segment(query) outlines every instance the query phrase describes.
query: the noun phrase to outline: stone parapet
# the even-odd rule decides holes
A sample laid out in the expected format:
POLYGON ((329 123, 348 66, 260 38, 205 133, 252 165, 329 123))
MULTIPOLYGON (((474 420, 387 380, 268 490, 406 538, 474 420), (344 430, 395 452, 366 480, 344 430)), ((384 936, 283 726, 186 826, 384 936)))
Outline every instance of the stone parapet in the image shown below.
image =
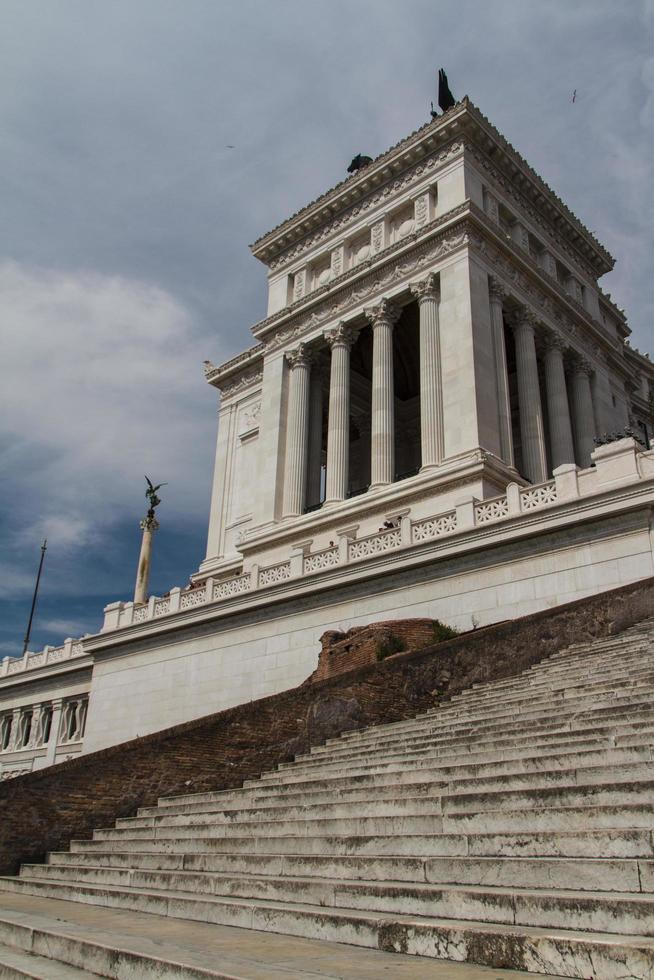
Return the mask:
POLYGON ((225 602, 235 603, 245 596, 281 587, 288 588, 321 575, 330 575, 388 555, 402 557, 422 546, 449 538, 454 548, 459 536, 465 535, 467 545, 475 534, 484 534, 491 524, 501 541, 504 530, 508 535, 516 521, 533 514, 565 505, 569 507, 578 503, 585 513, 593 499, 628 486, 644 488, 654 480, 654 451, 643 452, 633 438, 626 438, 598 448, 592 454, 592 466, 584 471, 571 464, 564 464, 555 471, 553 480, 523 487, 511 482, 503 495, 479 500, 471 497, 442 513, 411 519, 409 508, 383 524, 376 533, 359 535, 358 524, 349 528, 342 547, 337 546, 338 530, 331 531, 333 539, 327 548, 304 540, 299 552, 297 544, 288 545, 288 557, 268 565, 245 558, 245 568, 235 576, 200 584, 177 597, 174 603, 168 598, 152 597, 147 605, 136 606, 130 602, 112 604, 106 608, 103 632, 119 630, 160 618, 168 619, 180 613, 225 602))

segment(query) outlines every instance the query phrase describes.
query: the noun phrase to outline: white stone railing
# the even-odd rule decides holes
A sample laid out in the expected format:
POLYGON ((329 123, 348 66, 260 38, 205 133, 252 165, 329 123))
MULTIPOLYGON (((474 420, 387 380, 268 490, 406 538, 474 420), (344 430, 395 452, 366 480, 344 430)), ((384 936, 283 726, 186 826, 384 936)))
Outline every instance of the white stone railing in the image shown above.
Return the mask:
POLYGON ((72 639, 68 638, 60 647, 45 646, 40 652, 28 652, 20 658, 5 657, 0 663, 0 681, 3 677, 10 676, 79 657, 84 654, 83 641, 79 639, 72 639))
POLYGON ((306 555, 303 560, 303 574, 309 574, 323 570, 338 565, 340 561, 339 554, 339 549, 335 546, 306 555))
POLYGON ((215 580, 210 578, 202 585, 190 590, 172 589, 168 596, 162 598, 152 597, 147 604, 135 607, 133 603, 115 603, 105 609, 104 630, 120 628, 186 610, 226 600, 244 593, 274 587, 289 580, 296 580, 350 564, 361 562, 408 547, 430 542, 449 535, 467 533, 580 498, 590 496, 614 485, 654 478, 654 452, 638 453, 634 441, 627 439, 600 448, 593 453, 594 467, 582 471, 572 464, 559 467, 553 480, 542 484, 522 487, 514 483, 508 485, 505 494, 484 500, 469 499, 444 513, 411 521, 407 509, 376 533, 357 538, 354 528, 338 533, 338 544, 312 552, 309 543, 297 546, 291 559, 268 566, 252 566, 249 571, 229 579, 215 580))

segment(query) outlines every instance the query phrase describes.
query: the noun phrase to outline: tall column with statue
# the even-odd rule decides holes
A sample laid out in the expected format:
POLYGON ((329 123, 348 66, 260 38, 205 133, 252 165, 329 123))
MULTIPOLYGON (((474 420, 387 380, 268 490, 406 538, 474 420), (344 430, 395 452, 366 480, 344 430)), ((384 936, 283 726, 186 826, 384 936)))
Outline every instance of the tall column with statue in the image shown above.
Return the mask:
POLYGON ((154 532, 160 527, 155 515, 155 508, 162 502, 156 493, 165 483, 154 486, 147 476, 145 478, 148 485, 145 495, 149 503, 149 507, 145 518, 139 522, 143 533, 136 580, 134 599, 134 604, 141 604, 147 602, 153 540, 154 532))

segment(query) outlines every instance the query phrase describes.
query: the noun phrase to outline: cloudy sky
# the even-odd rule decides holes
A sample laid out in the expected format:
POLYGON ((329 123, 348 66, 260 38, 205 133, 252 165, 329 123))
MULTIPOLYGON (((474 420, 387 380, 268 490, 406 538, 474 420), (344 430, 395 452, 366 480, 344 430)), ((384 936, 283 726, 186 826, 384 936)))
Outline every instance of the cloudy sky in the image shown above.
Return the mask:
POLYGON ((203 358, 218 363, 251 343, 249 327, 265 314, 265 273, 247 248, 255 238, 341 179, 356 152, 376 155, 427 120, 436 69, 445 65, 455 97, 467 93, 618 259, 603 285, 628 312, 635 347, 654 351, 654 180, 654 2, 648 0, 177 0, 0 0, 0 656, 20 652, 41 540, 47 536, 49 548, 32 649, 98 629, 104 604, 131 595, 139 542, 138 521, 145 509, 143 473, 166 482, 152 586, 157 593, 184 582, 203 557, 216 426, 216 399, 202 377, 203 358))

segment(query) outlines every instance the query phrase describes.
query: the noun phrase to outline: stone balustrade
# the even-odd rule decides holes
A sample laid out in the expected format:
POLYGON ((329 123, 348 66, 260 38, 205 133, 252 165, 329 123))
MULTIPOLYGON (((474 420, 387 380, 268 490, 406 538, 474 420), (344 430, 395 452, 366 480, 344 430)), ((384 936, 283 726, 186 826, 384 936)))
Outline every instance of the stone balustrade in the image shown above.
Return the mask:
POLYGON ((115 603, 106 608, 104 630, 121 628, 178 612, 238 597, 242 594, 280 586, 285 583, 382 556, 407 547, 413 547, 445 536, 471 532, 560 504, 591 496, 614 485, 654 478, 654 451, 642 452, 633 439, 627 438, 600 447, 594 451, 590 468, 582 470, 573 464, 563 464, 554 471, 554 480, 522 487, 515 483, 509 484, 504 495, 482 500, 470 499, 443 513, 411 520, 407 510, 387 521, 377 532, 357 537, 355 527, 335 534, 339 542, 312 552, 308 541, 296 547, 297 557, 268 566, 253 565, 248 572, 226 579, 209 579, 203 584, 184 592, 175 588, 164 598, 152 597, 147 604, 135 607, 133 603, 115 603))
POLYGON ((83 639, 74 639, 68 638, 61 646, 55 647, 46 645, 40 652, 28 652, 20 658, 5 657, 0 664, 0 680, 6 677, 80 657, 84 655, 83 639))

